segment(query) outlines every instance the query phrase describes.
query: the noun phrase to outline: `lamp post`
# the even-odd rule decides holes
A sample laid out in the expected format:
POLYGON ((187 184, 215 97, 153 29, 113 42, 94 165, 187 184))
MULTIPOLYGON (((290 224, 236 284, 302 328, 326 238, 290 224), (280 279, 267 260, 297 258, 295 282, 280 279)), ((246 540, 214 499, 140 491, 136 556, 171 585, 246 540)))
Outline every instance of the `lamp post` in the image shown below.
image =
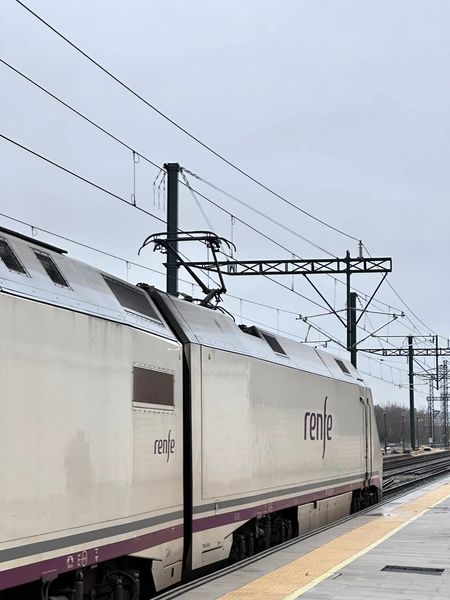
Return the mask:
POLYGON ((387 452, 387 413, 385 412, 383 413, 384 417, 384 453, 386 456, 387 452))

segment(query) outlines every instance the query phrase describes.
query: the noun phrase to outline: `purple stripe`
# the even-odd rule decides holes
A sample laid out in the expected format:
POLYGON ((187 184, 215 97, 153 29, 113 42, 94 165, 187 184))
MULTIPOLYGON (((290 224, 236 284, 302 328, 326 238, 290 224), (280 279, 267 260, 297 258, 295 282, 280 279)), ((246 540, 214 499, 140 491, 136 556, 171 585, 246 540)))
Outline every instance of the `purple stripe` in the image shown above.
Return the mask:
MULTIPOLYGON (((81 568, 125 555, 131 554, 183 537, 183 524, 174 526, 135 537, 129 539, 100 546, 89 547, 81 551, 25 565, 0 572, 0 590, 7 589, 36 580, 54 578, 59 574, 81 568)), ((362 482, 358 482, 303 495, 293 497, 239 510, 194 520, 193 525, 193 531, 197 532, 232 523, 247 520, 259 515, 327 498, 360 488, 362 482)), ((371 483, 380 486, 380 477, 372 477, 371 483)))
POLYGON ((98 563, 121 556, 135 553, 183 537, 183 524, 178 525, 125 540, 100 546, 89 547, 81 551, 25 565, 0 572, 0 590, 9 588, 42 579, 52 579, 59 574, 98 563))
MULTIPOLYGON (((361 488, 362 482, 356 482, 341 486, 297 496, 292 497, 234 511, 209 516, 196 519, 193 522, 193 532, 198 532, 238 522, 249 520, 257 516, 261 516, 268 513, 324 499, 361 488)), ((379 477, 373 477, 371 480, 374 485, 377 478, 379 482, 379 477)))

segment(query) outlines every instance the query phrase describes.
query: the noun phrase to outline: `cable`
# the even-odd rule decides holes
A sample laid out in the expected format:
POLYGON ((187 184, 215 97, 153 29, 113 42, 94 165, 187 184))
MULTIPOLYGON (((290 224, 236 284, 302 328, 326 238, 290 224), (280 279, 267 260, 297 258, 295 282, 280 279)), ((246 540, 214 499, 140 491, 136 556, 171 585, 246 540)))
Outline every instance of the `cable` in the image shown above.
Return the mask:
MULTIPOLYGON (((145 214, 152 217, 165 224, 165 221, 142 208, 131 203, 127 200, 116 194, 89 180, 49 159, 14 140, 0 133, 0 137, 50 164, 86 183, 123 202, 129 206, 136 209, 145 214)), ((312 300, 296 291, 294 291, 295 294, 312 303, 323 310, 326 309, 318 303, 312 300)), ((288 287, 273 279, 271 277, 265 276, 266 278, 291 291, 288 287)))
MULTIPOLYGON (((142 208, 130 203, 130 202, 120 196, 66 168, 23 145, 16 141, 9 138, 3 134, 0 134, 0 137, 52 165, 84 182, 121 201, 147 215, 156 219, 161 222, 165 223, 165 221, 142 208)), ((274 279, 268 276, 264 276, 269 280, 283 288, 324 310, 326 310, 323 306, 313 300, 294 290, 274 279)), ((322 330, 316 326, 309 323, 316 331, 322 332, 322 330)), ((335 339, 335 343, 344 346, 335 339)))
MULTIPOLYGON (((62 235, 20 219, 0 212, 0 216, 25 226, 31 228, 76 245, 120 261, 128 265, 132 265, 150 272, 164 276, 164 272, 152 268, 135 262, 85 243, 73 239, 67 236, 62 235)), ((296 312, 283 309, 248 299, 230 295, 228 296, 248 303, 279 311, 287 314, 297 316, 296 312)), ((272 330, 300 340, 304 343, 304 338, 281 329, 277 329, 266 323, 263 323, 247 317, 246 316, 245 320, 272 330)), ((342 345, 323 329, 311 326, 322 334, 326 334, 330 341, 333 341, 341 346, 338 350, 342 350, 342 345)), ((364 356, 364 358, 380 364, 380 361, 370 356, 364 356)), ((401 373, 407 373, 407 371, 400 369, 396 366, 391 367, 401 373)), ((193 285, 190 281, 179 279, 184 283, 193 285)), ((371 373, 366 373, 360 369, 361 372, 374 377, 371 373)), ((392 383, 382 378, 377 378, 390 383, 392 383)), ((386 358, 382 361, 387 364, 386 358)), ((237 318, 236 313, 232 313, 237 318)))
MULTIPOLYGON (((73 176, 111 196, 144 213, 156 219, 161 222, 165 223, 165 221, 142 208, 130 203, 130 202, 120 196, 85 178, 49 159, 14 140, 0 133, 0 137, 39 158, 73 176)), ((285 285, 269 276, 264 276, 269 280, 283 288, 324 310, 326 310, 322 305, 285 285)), ((321 331, 317 326, 313 326, 317 331, 321 331)), ((339 343, 337 339, 335 343, 339 343)))
MULTIPOLYGON (((141 152, 136 152, 134 148, 126 142, 119 138, 60 98, 3 59, 0 59, 1 63, 59 103, 112 139, 133 153, 135 153, 161 172, 161 167, 141 152)), ((194 177, 220 192, 250 209, 305 241, 315 247, 319 249, 330 256, 334 256, 332 253, 290 229, 241 200, 212 183, 193 173, 186 169, 182 169, 194 177)), ((205 195, 196 190, 186 181, 179 180, 181 184, 188 188, 191 193, 196 194, 226 214, 230 216, 251 230, 255 232, 290 254, 296 256, 292 251, 269 236, 268 236, 245 221, 237 217, 205 195)), ((379 300, 373 300, 374 304, 388 305, 379 300)), ((340 280, 330 275, 334 281, 343 284, 340 280)), ((364 293, 355 288, 351 288, 360 294, 364 293)))
MULTIPOLYGON (((61 235, 47 229, 37 226, 25 221, 11 216, 4 213, 0 213, 0 216, 25 226, 55 237, 62 240, 95 252, 126 263, 160 275, 165 275, 165 273, 144 265, 137 263, 114 254, 97 248, 82 242, 80 242, 66 236, 61 235)), ((183 281, 186 283, 191 283, 187 281, 183 281)))
MULTIPOLYGON (((64 106, 106 135, 132 152, 136 152, 134 148, 110 132, 76 109, 23 73, 1 58, 0 62, 33 85, 64 106)), ((233 215, 236 220, 250 229, 276 245, 290 254, 293 254, 292 251, 265 234, 245 221, 233 215)), ((188 184, 187 182, 180 180, 181 184, 188 188, 191 193, 194 193, 202 198, 229 216, 232 214, 217 203, 188 184)), ((150 164, 161 171, 161 167, 141 152, 137 152, 138 155, 150 164)), ((314 243, 302 237, 314 246, 314 243)), ((325 250, 323 251, 332 256, 332 254, 325 250)))
POLYGON ((245 171, 187 130, 126 84, 110 71, 103 66, 60 32, 20 0, 15 1, 48 28, 99 69, 118 84, 171 124, 186 135, 236 171, 263 189, 284 202, 288 205, 317 222, 330 229, 348 238, 358 242, 359 239, 330 224, 301 208, 254 177, 245 171))
MULTIPOLYGON (((109 137, 132 152, 135 151, 133 147, 119 138, 67 103, 26 75, 2 59, 0 59, 0 62, 9 68, 55 100, 92 125, 109 137)), ((186 183, 180 179, 181 184, 188 188, 191 193, 193 192, 226 214, 230 215, 232 214, 217 203, 186 183)), ((243 220, 233 215, 236 220, 250 229, 276 245, 290 254, 293 252, 263 233, 243 220)), ((142 153, 138 151, 138 155, 144 159, 148 163, 161 170, 161 167, 142 153)), ((125 201, 130 204, 128 201, 124 200, 125 201)))
MULTIPOLYGON (((424 326, 427 331, 432 333, 436 335, 438 335, 438 334, 426 325, 418 316, 409 306, 397 292, 389 281, 387 281, 387 282, 389 286, 396 296, 409 312, 424 326)), ((370 258, 372 256, 371 255, 367 248, 363 243, 362 245, 368 254, 370 258)), ((439 336, 442 337, 444 336, 439 336)))
MULTIPOLYGON (((321 220, 293 204, 254 178, 249 175, 191 134, 167 116, 130 88, 79 48, 23 3, 18 0, 16 0, 21 6, 84 56, 114 80, 187 135, 199 143, 239 172, 253 181, 274 195, 313 219, 330 228, 356 241, 359 241, 355 238, 321 220)), ((86 120, 104 133, 133 152, 133 148, 125 143, 109 132, 86 117, 63 101, 4 61, 3 59, 1 62, 78 115, 86 120)), ((408 305, 388 281, 389 286, 397 297, 414 317, 429 331, 431 330, 408 305)), ((128 203, 128 201, 91 182, 80 176, 77 177, 105 192, 119 199, 128 203)), ((160 167, 146 157, 145 158, 149 163, 158 168, 160 167)), ((59 165, 52 163, 75 176, 77 175, 65 169, 59 165)), ((306 241, 315 244, 309 240, 302 238, 306 241)), ((378 300, 377 303, 385 304, 378 300)), ((363 245, 368 253, 367 247, 363 245)), ((154 214, 153 217, 159 219, 154 214)), ((208 184, 214 186, 205 180, 208 184)), ((414 328, 416 326, 411 322, 414 328)))
POLYGON ((231 199, 239 203, 248 209, 268 220, 273 224, 278 226, 289 233, 311 245, 317 249, 334 258, 334 254, 301 235, 295 231, 266 214, 242 200, 196 174, 183 167, 182 170, 202 182, 231 199))
MULTIPOLYGON (((21 77, 33 85, 53 99, 103 133, 118 143, 132 152, 136 150, 128 144, 82 113, 54 94, 34 80, 19 70, 3 59, 0 58, 0 62, 21 77)), ((137 154, 147 162, 159 170, 161 170, 161 167, 150 159, 137 151, 137 154)))
POLYGON ((5 140, 40 159, 65 172, 99 190, 117 199, 131 207, 165 224, 166 224, 165 220, 138 206, 131 203, 126 199, 86 178, 63 166, 12 139, 1 133, 0 134, 0 138, 5 140))
POLYGON ((180 174, 190 192, 192 197, 198 208, 210 231, 214 231, 214 228, 206 213, 197 197, 196 193, 192 188, 186 176, 183 168, 180 169, 180 174))
MULTIPOLYGON (((131 146, 62 100, 32 79, 2 59, 0 59, 0 62, 22 77, 61 104, 92 125, 115 141, 134 153, 136 152, 131 146)), ((324 249, 273 219, 222 189, 186 169, 184 170, 206 184, 217 190, 269 220, 273 223, 281 227, 324 252, 332 256, 330 252, 324 249)), ((5 136, 2 137, 37 156, 42 159, 108 194, 128 204, 130 204, 127 200, 73 172, 27 148, 5 136)), ((249 224, 233 215, 235 219, 261 235, 273 243, 279 246, 286 251, 292 254, 290 250, 278 243, 271 237, 252 227, 249 224)), ((192 188, 187 181, 181 181, 194 195, 195 191, 197 194, 215 206, 229 215, 231 214, 209 198, 192 188)), ((427 326, 413 311, 388 281, 388 284, 398 298, 420 323, 429 330, 427 326)), ((160 169, 159 165, 144 155, 139 153, 137 154, 156 168, 160 169)), ((164 220, 136 206, 140 210, 160 221, 164 223, 164 220)), ((389 306, 377 299, 374 303, 389 306)), ((303 298, 308 301, 315 302, 307 297, 299 294, 303 298)), ((362 244, 367 253, 371 256, 366 246, 362 244)), ((413 326, 415 329, 415 324, 407 317, 413 326)), ((333 277, 337 281, 342 282, 333 277)), ((273 279, 269 278, 276 283, 273 279)))
MULTIPOLYGON (((0 217, 4 218, 47 234, 62 240, 84 248, 89 250, 109 257, 156 274, 164 276, 164 272, 160 271, 109 252, 60 234, 54 232, 21 219, 0 212, 0 217)), ((273 310, 278 310, 283 313, 293 316, 297 316, 299 313, 292 311, 265 304, 246 298, 227 294, 228 297, 238 300, 273 310)), ((186 284, 197 286, 190 281, 185 279, 179 278, 179 281, 186 284)))

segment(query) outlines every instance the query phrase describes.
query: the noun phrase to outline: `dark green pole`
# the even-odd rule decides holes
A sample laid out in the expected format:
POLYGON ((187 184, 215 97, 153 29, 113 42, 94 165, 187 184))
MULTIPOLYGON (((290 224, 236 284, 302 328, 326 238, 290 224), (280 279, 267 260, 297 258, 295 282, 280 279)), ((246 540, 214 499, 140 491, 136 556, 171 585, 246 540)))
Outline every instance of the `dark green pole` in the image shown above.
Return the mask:
POLYGON ((411 446, 413 450, 416 448, 415 421, 414 391, 414 365, 413 361, 414 357, 413 346, 413 336, 408 336, 408 354, 409 376, 409 389, 410 411, 410 434, 411 446))
POLYGON ((179 163, 168 163, 163 166, 167 172, 167 238, 174 252, 168 250, 167 254, 166 275, 166 292, 173 295, 178 295, 178 266, 176 253, 178 249, 178 243, 175 239, 178 233, 178 176, 180 168, 179 163))

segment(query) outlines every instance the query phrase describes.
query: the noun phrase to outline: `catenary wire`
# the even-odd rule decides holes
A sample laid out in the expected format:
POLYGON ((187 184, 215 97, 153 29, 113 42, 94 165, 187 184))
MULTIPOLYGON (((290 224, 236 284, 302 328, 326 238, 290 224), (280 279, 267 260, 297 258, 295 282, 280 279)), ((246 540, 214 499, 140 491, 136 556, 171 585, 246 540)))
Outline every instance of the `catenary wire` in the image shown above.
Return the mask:
MULTIPOLYGON (((390 282, 388 282, 389 287, 390 287, 396 296, 405 307, 425 328, 429 333, 430 331, 436 335, 438 335, 438 334, 426 325, 410 307, 403 299, 399 294, 394 288, 390 282)), ((366 246, 362 244, 370 258, 372 256, 366 246)))
MULTIPOLYGON (((29 77, 2 59, 0 59, 0 62, 48 95, 101 131, 115 141, 119 143, 130 151, 135 152, 132 146, 121 140, 113 134, 93 121, 71 106, 29 77)), ((261 212, 212 183, 185 169, 185 171, 220 192, 237 201, 278 225, 297 235, 303 240, 311 244, 322 251, 332 256, 330 252, 322 248, 306 238, 287 228, 282 224, 261 212)), ((109 194, 129 204, 127 200, 122 198, 106 189, 99 186, 43 157, 42 158, 64 170, 109 194)), ((398 298, 412 315, 425 327, 429 330, 427 326, 414 312, 393 287, 389 281, 386 282, 398 298)), ((155 167, 160 168, 155 162, 142 154, 138 153, 143 158, 155 167)), ((196 191, 204 199, 211 202, 211 200, 192 188, 187 181, 185 184, 192 192, 196 191)), ((362 244, 369 256, 371 256, 366 246, 362 244)), ((376 303, 385 304, 379 300, 376 300, 376 303)), ((414 323, 407 317, 411 324, 415 327, 414 323)), ((291 253, 291 251, 284 247, 282 248, 291 253)), ((237 219, 238 220, 248 226, 244 221, 237 219)), ((153 215, 154 218, 164 221, 153 215)), ((277 243, 271 237, 272 242, 277 243)), ((213 202, 216 206, 220 207, 213 202)))
MULTIPOLYGON (((5 61, 0 59, 1 62, 18 74, 72 111, 84 119, 110 137, 130 150, 134 152, 133 148, 115 136, 81 113, 69 105, 41 86, 36 82, 32 80, 5 61)), ((46 158, 40 155, 5 136, 2 137, 26 150, 70 174, 101 190, 102 191, 111 195, 129 204, 129 202, 110 191, 90 181, 46 158)), ((213 184, 194 174, 186 170, 190 174, 211 186, 221 192, 239 201, 236 197, 229 194, 225 191, 219 188, 213 184)), ((392 285, 389 283, 391 288, 399 299, 412 314, 426 327, 427 327, 423 322, 406 303, 394 289, 392 285)), ((138 209, 163 222, 164 220, 138 207, 138 209)), ((146 157, 144 157, 148 162, 157 168, 160 166, 158 165, 146 157)), ((133 264, 146 268, 136 263, 122 259, 129 264, 133 264)), ((298 294, 307 301, 314 302, 309 298, 305 297, 304 295, 298 294)), ((186 180, 186 185, 192 193, 194 191, 186 180)), ((423 369, 425 368, 417 361, 415 362, 423 369)), ((268 279, 278 284, 280 283, 270 278, 268 279)), ((365 250, 370 254, 366 246, 364 246, 365 250)), ((242 201, 240 201, 243 204, 248 207, 248 205, 242 201)), ((287 286, 281 286, 291 290, 287 286)), ((263 216, 267 216, 262 213, 258 211, 263 216)), ((322 248, 318 247, 323 251, 327 252, 322 248)), ((314 245, 314 243, 302 238, 311 243, 314 245)), ((276 224, 283 225, 276 222, 276 224)))
MULTIPOLYGON (((13 66, 11 64, 0 58, 0 62, 59 103, 115 141, 132 152, 137 151, 133 147, 116 136, 54 94, 13 66)), ((272 238, 238 217, 233 215, 237 222, 241 223, 248 228, 276 245, 290 254, 293 254, 292 251, 272 238)), ((186 181, 180 180, 181 184, 188 188, 191 193, 194 193, 226 214, 230 215, 232 214, 213 200, 194 188, 186 181)), ((161 167, 141 152, 136 152, 140 157, 160 171, 161 167)), ((303 240, 322 250, 331 256, 334 256, 330 252, 323 249, 318 246, 313 242, 302 237, 303 240)), ((190 175, 192 173, 186 170, 190 175)), ((218 190, 223 191, 217 187, 218 190)))
MULTIPOLYGON (((14 222, 57 238, 92 251, 109 257, 129 265, 135 266, 144 270, 164 276, 164 272, 152 268, 90 245, 73 239, 67 236, 62 235, 45 228, 33 224, 24 220, 13 217, 4 213, 0 213, 1 216, 14 222)), ((229 297, 249 303, 295 316, 297 313, 284 309, 248 299, 228 294, 229 297)), ((245 316, 246 320, 274 331, 278 331, 283 334, 296 338, 305 343, 302 337, 281 329, 277 329, 270 325, 245 316)), ((322 328, 311 327, 317 330, 322 334, 326 334, 330 341, 337 343, 340 347, 335 349, 342 350, 342 345, 332 336, 322 328)), ((401 373, 408 373, 394 364, 389 366, 401 373)), ((379 363, 381 361, 369 356, 364 356, 365 359, 379 363)), ((191 285, 196 285, 191 282, 180 278, 181 282, 191 285)), ((383 378, 379 378, 388 383, 393 383, 383 378)), ((385 364, 389 364, 386 359, 382 359, 385 364)), ((375 376, 370 373, 365 373, 370 376, 375 376)), ((237 317, 239 316, 235 313, 231 313, 237 317)))
MULTIPOLYGON (((130 151, 134 153, 135 149, 128 144, 57 96, 5 60, 0 58, 0 62, 21 77, 39 89, 53 99, 93 126, 106 135, 130 151)), ((275 220, 219 187, 186 169, 182 169, 186 172, 216 190, 256 212, 273 223, 296 235, 297 237, 319 249, 330 256, 334 256, 332 253, 297 233, 275 220)), ((246 222, 233 215, 236 220, 247 227, 271 241, 277 246, 295 256, 295 254, 290 250, 272 238, 266 236, 259 230, 253 228, 246 222)), ((231 216, 231 213, 194 188, 186 181, 179 181, 184 185, 190 189, 191 193, 195 193, 227 214, 231 216)), ((150 164, 161 171, 161 167, 145 155, 137 151, 138 155, 150 164)), ((378 299, 373 299, 374 304, 389 306, 378 299)), ((343 284, 339 279, 331 276, 336 281, 343 284)), ((405 306, 410 310, 404 301, 399 297, 405 306)), ((364 294, 355 288, 351 288, 359 293, 364 294)), ((393 291, 398 295, 392 287, 388 282, 393 291)), ((363 245, 369 255, 367 248, 363 245)), ((413 326, 412 321, 408 318, 413 326)))
MULTIPOLYGON (((292 206, 304 214, 339 233, 340 233, 353 240, 358 241, 358 239, 323 221, 292 203, 282 196, 278 194, 254 178, 190 133, 150 103, 111 73, 57 30, 20 0, 16 0, 16 2, 76 50, 86 58, 128 91, 146 104, 161 116, 204 147, 237 171, 274 195, 292 206)), ((388 283, 394 293, 398 298, 411 313, 423 326, 429 330, 427 326, 410 308, 388 281, 388 283)))
POLYGON ((306 216, 328 228, 352 240, 359 242, 359 238, 355 237, 317 217, 311 213, 303 209, 269 187, 215 150, 209 145, 201 140, 175 121, 133 89, 84 51, 78 46, 20 0, 16 0, 17 3, 84 57, 119 85, 179 130, 236 171, 263 189, 306 216))
MULTIPOLYGON (((48 163, 57 168, 63 171, 105 193, 117 199, 131 207, 165 224, 165 220, 142 208, 132 203, 115 193, 95 183, 67 168, 38 153, 1 133, 0 134, 0 138, 1 138, 48 163)), ((325 308, 317 302, 293 290, 295 294, 310 302, 321 309, 325 310, 325 308)), ((266 278, 291 291, 290 288, 266 275, 266 278)))
POLYGON ((217 191, 240 204, 255 213, 281 228, 287 232, 307 243, 331 257, 334 257, 334 254, 290 228, 251 205, 216 185, 206 180, 200 176, 183 167, 182 170, 193 177, 217 191))
POLYGON ((48 158, 2 133, 0 133, 0 138, 1 138, 8 142, 51 165, 81 181, 126 204, 131 207, 136 209, 145 214, 165 224, 165 220, 142 208, 132 203, 121 196, 94 182, 48 158))
MULTIPOLYGON (((4 60, 0 58, 0 62, 9 68, 42 91, 77 115, 115 141, 132 152, 136 150, 134 148, 122 140, 67 103, 26 75, 4 60)), ((235 215, 233 215, 238 222, 244 225, 292 255, 292 251, 283 245, 278 243, 274 240, 235 215)), ((231 213, 193 187, 189 185, 184 181, 179 181, 187 188, 229 216, 231 213)), ((161 169, 161 167, 141 152, 137 152, 140 157, 156 168, 161 169)), ((325 251, 331 256, 331 253, 325 251)))
MULTIPOLYGON (((163 219, 154 215, 148 211, 131 203, 117 194, 108 190, 53 161, 36 152, 1 133, 0 137, 39 158, 86 183, 103 192, 121 201, 147 215, 158 220, 159 221, 165 223, 163 219)), ((317 302, 305 296, 299 292, 290 288, 272 277, 264 276, 269 280, 281 287, 322 309, 325 308, 317 302)), ((310 325, 318 331, 321 329, 316 326, 310 325)))

